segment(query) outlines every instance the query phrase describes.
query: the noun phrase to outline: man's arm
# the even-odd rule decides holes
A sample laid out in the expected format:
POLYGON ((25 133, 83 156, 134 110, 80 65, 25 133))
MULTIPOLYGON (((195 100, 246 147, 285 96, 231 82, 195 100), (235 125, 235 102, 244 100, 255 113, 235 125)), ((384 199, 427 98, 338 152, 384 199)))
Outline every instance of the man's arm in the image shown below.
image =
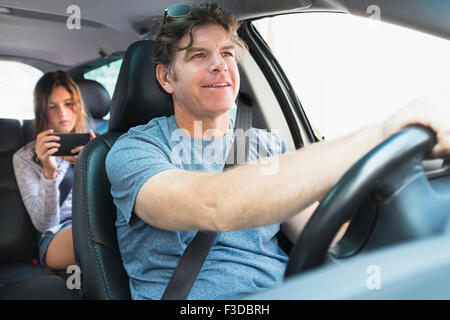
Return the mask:
POLYGON ((206 173, 177 170, 166 170, 154 176, 144 183, 137 195, 134 211, 144 221, 159 228, 173 230, 196 230, 200 229, 220 231, 227 231, 257 227, 284 221, 312 203, 322 198, 331 187, 350 166, 383 139, 380 126, 373 126, 362 131, 345 138, 332 142, 321 142, 291 153, 236 167, 221 173, 206 173), (267 167, 269 161, 269 166, 278 167, 276 174, 267 175, 261 174, 267 167))
MULTIPOLYGON (((303 231, 307 223, 314 213, 317 208, 320 204, 319 202, 315 202, 292 217, 285 221, 281 225, 281 230, 290 241, 293 245, 297 242, 300 235, 303 231)), ((338 231, 332 241, 331 246, 339 242, 344 235, 349 225, 349 222, 345 222, 338 231)))
POLYGON ((292 153, 285 154, 265 160, 271 163, 278 162, 278 171, 272 175, 261 174, 268 165, 260 161, 236 167, 218 174, 173 170, 164 171, 154 176, 144 183, 137 195, 134 211, 144 221, 159 228, 173 230, 195 230, 202 229, 220 231, 229 231, 257 227, 285 221, 312 203, 321 199, 346 171, 360 158, 379 143, 403 127, 415 123, 429 126, 437 132, 438 142, 433 149, 433 156, 448 155, 450 148, 450 120, 449 110, 443 104, 439 105, 418 100, 395 114, 387 122, 369 127, 349 136, 330 142, 322 142, 311 145, 292 153))
POLYGON ((318 201, 315 202, 281 224, 281 230, 288 239, 289 239, 291 243, 295 244, 306 225, 309 220, 316 210, 320 203, 318 201))

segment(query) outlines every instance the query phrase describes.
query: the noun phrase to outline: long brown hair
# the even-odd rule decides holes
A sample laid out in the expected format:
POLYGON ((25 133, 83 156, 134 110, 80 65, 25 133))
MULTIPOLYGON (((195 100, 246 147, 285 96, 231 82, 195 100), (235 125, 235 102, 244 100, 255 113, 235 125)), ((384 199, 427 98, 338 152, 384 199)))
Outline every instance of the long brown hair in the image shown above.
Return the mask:
POLYGON ((41 132, 48 129, 48 106, 49 98, 53 90, 58 87, 62 87, 68 91, 71 95, 74 103, 73 108, 76 118, 76 123, 73 132, 77 133, 86 132, 86 124, 91 118, 84 105, 79 88, 77 86, 71 77, 67 72, 58 69, 57 71, 45 73, 39 80, 36 85, 34 91, 35 128, 37 133, 41 132))

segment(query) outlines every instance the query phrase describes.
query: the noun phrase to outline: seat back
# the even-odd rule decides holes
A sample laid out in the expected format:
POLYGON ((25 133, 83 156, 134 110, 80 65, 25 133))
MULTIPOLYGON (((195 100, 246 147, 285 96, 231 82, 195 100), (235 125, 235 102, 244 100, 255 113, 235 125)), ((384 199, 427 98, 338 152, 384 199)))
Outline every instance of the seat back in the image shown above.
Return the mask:
POLYGON ((33 119, 25 119, 27 120, 22 120, 22 128, 24 140, 24 144, 26 144, 31 141, 35 139, 36 139, 36 133, 35 124, 35 120, 33 119))
POLYGON ((103 119, 108 113, 110 109, 111 101, 109 94, 105 88, 98 82, 93 80, 82 79, 75 81, 80 90, 82 97, 86 107, 93 119, 93 126, 91 129, 98 134, 102 134, 107 132, 108 126, 108 120, 103 119))
POLYGON ((38 299, 42 300, 53 299, 79 299, 77 292, 68 290, 64 279, 54 275, 49 275, 49 270, 45 270, 40 264, 31 261, 38 259, 38 233, 34 227, 24 205, 16 182, 12 159, 15 152, 24 145, 24 131, 19 120, 13 119, 0 119, 0 240, 0 300, 9 299, 38 299))
POLYGON ((117 238, 115 229, 116 211, 110 192, 110 183, 106 176, 105 157, 120 134, 107 133, 98 137, 85 146, 75 165, 73 187, 73 223, 72 228, 76 260, 82 271, 82 296, 86 299, 100 299, 105 300, 130 299, 128 278, 123 266, 117 242, 117 238))
POLYGON ((151 53, 153 46, 153 41, 147 40, 134 42, 128 49, 122 63, 111 104, 110 118, 108 132, 126 132, 132 127, 149 122, 151 119, 162 116, 169 116, 173 114, 173 105, 171 96, 162 90, 157 83, 151 59, 151 53))
POLYGON ((0 220, 0 264, 4 264, 16 262, 27 261, 37 258, 38 254, 37 249, 37 233, 26 210, 22 201, 15 177, 12 159, 14 153, 23 146, 24 142, 22 127, 20 121, 15 119, 0 119, 0 220))
POLYGON ((154 117, 172 114, 172 103, 170 97, 157 87, 152 63, 150 58, 153 45, 153 41, 138 41, 129 47, 123 60, 112 101, 108 132, 88 143, 78 158, 74 169, 73 204, 73 235, 76 260, 82 271, 82 294, 85 299, 130 299, 129 280, 123 266, 118 245, 115 226, 116 216, 116 208, 110 193, 111 186, 106 174, 105 161, 108 152, 118 137, 133 126, 146 123, 154 117))

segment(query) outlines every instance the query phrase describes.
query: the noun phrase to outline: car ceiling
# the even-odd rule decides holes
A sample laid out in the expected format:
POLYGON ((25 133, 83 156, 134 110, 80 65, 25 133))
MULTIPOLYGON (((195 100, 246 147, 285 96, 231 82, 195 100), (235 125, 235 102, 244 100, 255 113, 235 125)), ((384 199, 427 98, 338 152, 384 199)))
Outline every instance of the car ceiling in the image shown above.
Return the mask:
MULTIPOLYGON (((177 0, 125 0, 42 0, 38 1, 20 0, 0 1, 0 57, 26 61, 41 61, 44 69, 53 66, 73 67, 106 56, 123 52, 132 43, 141 39, 151 39, 156 36, 166 7, 181 2, 177 0), (66 20, 69 15, 66 11, 69 5, 79 5, 81 16, 81 30, 69 30, 66 26, 66 20)), ((384 20, 410 26, 450 39, 450 1, 431 0, 278 0, 218 0, 217 2, 229 9, 241 20, 280 13, 307 11, 332 11, 349 13, 368 17, 366 10, 369 5, 379 5, 382 9, 380 17, 384 20)), ((199 1, 183 1, 188 4, 199 1)))

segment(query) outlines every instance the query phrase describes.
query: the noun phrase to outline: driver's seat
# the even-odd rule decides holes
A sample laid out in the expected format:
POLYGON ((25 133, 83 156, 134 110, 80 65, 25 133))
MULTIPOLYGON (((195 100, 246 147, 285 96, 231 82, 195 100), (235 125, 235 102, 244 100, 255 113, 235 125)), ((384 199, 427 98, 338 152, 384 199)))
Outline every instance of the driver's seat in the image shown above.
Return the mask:
POLYGON ((129 47, 123 60, 111 105, 111 114, 109 122, 108 132, 98 137, 86 145, 77 160, 74 172, 73 197, 73 233, 75 256, 82 273, 82 298, 87 299, 130 299, 129 280, 123 265, 118 245, 115 226, 116 210, 110 191, 111 186, 106 174, 105 161, 107 154, 119 136, 134 126, 146 123, 155 117, 164 116, 170 116, 173 112, 172 103, 169 95, 165 94, 157 85, 151 59, 151 53, 153 46, 153 41, 137 41, 129 47))

